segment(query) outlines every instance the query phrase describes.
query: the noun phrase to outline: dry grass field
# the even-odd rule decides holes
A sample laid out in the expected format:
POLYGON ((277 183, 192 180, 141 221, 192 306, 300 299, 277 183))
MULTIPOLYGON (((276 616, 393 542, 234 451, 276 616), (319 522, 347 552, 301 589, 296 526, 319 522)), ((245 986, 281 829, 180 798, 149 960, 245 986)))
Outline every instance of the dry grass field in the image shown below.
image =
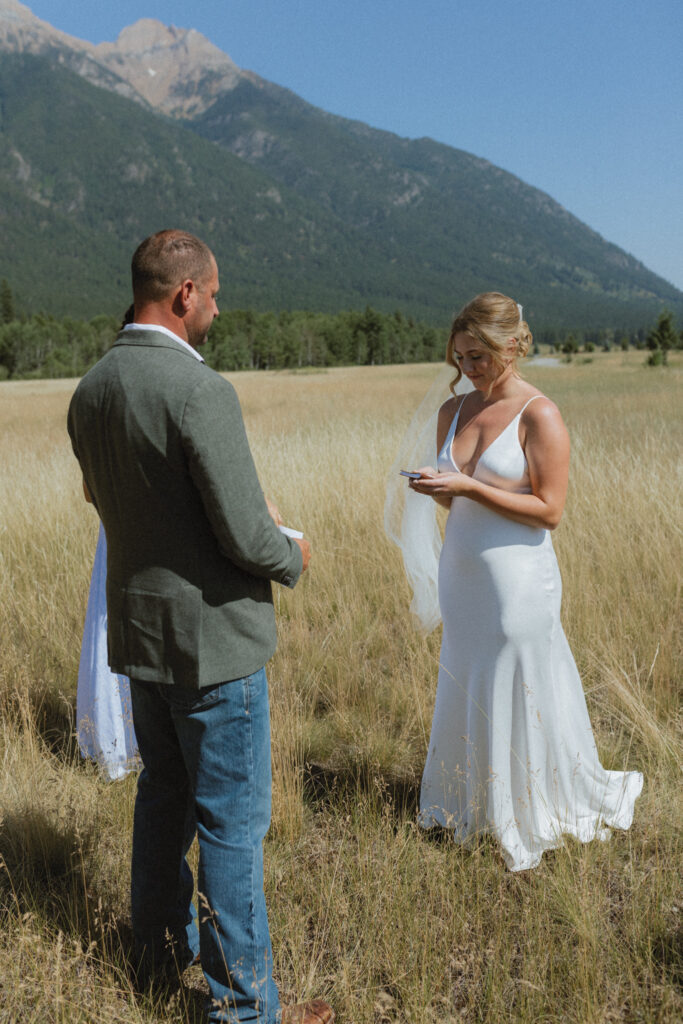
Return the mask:
MULTIPOLYGON (((399 439, 436 371, 434 366, 336 369, 317 373, 250 373, 234 376, 265 491, 277 501, 288 524, 304 528, 315 549, 310 571, 294 591, 276 590, 281 645, 269 669, 273 715, 274 809, 266 850, 266 882, 277 975, 286 1002, 322 995, 337 1008, 339 1024, 469 1022, 673 1023, 683 1018, 680 755, 681 369, 680 355, 669 369, 644 369, 642 352, 618 352, 555 367, 529 365, 525 375, 560 404, 573 440, 572 473, 567 512, 554 538, 564 580, 563 620, 583 678, 602 761, 609 768, 639 768, 646 777, 632 830, 586 846, 570 841, 532 873, 509 874, 489 839, 467 851, 417 830, 415 810, 435 691, 439 636, 419 636, 407 623, 409 596, 398 553, 383 536, 384 483, 399 439)), ((178 1024, 197 1020, 194 978, 174 997, 134 997, 125 968, 129 942, 128 876, 135 779, 110 784, 78 756, 74 735, 75 690, 80 639, 97 528, 95 512, 84 503, 63 423, 74 381, 0 383, 0 1021, 21 1024, 178 1024)))

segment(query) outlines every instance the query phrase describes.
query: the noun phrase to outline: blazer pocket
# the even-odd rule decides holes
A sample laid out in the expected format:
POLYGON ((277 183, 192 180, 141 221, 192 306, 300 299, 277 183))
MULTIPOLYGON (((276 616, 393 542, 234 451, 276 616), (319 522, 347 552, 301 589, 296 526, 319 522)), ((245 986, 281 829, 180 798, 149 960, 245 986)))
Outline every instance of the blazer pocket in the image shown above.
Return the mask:
POLYGON ((199 672, 198 661, 201 625, 201 594, 191 585, 180 585, 174 592, 162 594, 137 588, 125 588, 122 614, 127 660, 130 665, 130 674, 133 678, 179 684, 192 688, 198 686, 199 672))

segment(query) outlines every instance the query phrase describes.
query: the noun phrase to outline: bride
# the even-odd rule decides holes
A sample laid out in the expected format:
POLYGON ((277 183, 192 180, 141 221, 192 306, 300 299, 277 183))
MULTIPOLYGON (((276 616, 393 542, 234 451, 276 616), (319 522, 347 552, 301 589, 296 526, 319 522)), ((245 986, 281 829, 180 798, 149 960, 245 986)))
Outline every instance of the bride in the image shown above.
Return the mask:
POLYGON ((560 622, 561 580, 550 534, 562 517, 568 484, 569 438, 555 403, 520 377, 516 361, 527 353, 532 337, 518 304, 500 293, 485 293, 471 300, 454 319, 448 343, 447 361, 455 370, 451 396, 439 410, 437 426, 437 468, 424 467, 409 488, 449 509, 438 572, 438 597, 444 626, 435 710, 420 798, 420 825, 444 825, 459 842, 485 830, 496 837, 511 871, 536 867, 544 850, 560 845, 563 832, 585 841, 607 837, 606 827, 629 828, 643 779, 638 772, 605 771, 599 762, 581 682, 560 622), (464 374, 474 388, 469 394, 456 395, 454 386, 464 374))

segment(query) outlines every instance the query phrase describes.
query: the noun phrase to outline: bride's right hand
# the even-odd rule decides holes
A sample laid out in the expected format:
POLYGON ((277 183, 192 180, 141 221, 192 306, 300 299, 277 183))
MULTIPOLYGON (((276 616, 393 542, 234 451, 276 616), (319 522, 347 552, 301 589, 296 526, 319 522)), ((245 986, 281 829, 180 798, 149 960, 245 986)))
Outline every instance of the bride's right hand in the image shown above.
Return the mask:
POLYGON ((410 481, 409 486, 417 493, 427 494, 438 504, 447 509, 450 509, 452 498, 450 495, 438 495, 430 493, 421 489, 421 483, 426 480, 432 480, 442 475, 432 467, 421 467, 418 471, 421 475, 420 479, 410 481))
POLYGON ((431 479, 439 475, 438 471, 429 466, 427 467, 422 467, 417 470, 421 475, 419 479, 411 479, 408 481, 410 489, 417 490, 416 485, 420 485, 420 480, 431 479))

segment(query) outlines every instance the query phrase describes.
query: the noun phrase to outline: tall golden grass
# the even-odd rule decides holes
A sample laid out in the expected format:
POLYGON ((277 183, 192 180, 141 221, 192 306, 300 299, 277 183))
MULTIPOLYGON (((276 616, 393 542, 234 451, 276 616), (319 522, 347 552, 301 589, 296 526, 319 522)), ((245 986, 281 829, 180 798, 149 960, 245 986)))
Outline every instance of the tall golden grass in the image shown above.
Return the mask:
MULTIPOLYGON (((398 554, 381 529, 385 479, 400 437, 436 371, 434 366, 338 369, 317 373, 257 373, 234 376, 264 488, 278 503, 288 524, 305 529, 314 549, 310 571, 294 592, 276 591, 281 645, 269 668, 273 719, 274 807, 266 851, 266 883, 277 974, 286 1001, 325 994, 344 1022, 441 1021, 675 1022, 683 1015, 681 940, 679 607, 681 538, 680 368, 645 370, 640 353, 611 353, 572 366, 528 367, 525 375, 560 404, 573 440, 571 486, 566 515, 554 538, 564 580, 563 620, 584 681, 603 764, 643 770, 646 782, 631 831, 586 846, 570 841, 529 874, 510 875, 488 839, 469 852, 415 828, 415 807, 434 699, 439 634, 424 638, 409 628, 409 595, 398 554)), ((97 528, 94 511, 84 503, 63 423, 74 381, 0 383, 0 1021, 90 1024, 199 1020, 191 988, 168 1000, 134 995, 125 967, 129 941, 128 871, 134 779, 111 785, 78 757, 73 730, 79 644, 97 528)))

